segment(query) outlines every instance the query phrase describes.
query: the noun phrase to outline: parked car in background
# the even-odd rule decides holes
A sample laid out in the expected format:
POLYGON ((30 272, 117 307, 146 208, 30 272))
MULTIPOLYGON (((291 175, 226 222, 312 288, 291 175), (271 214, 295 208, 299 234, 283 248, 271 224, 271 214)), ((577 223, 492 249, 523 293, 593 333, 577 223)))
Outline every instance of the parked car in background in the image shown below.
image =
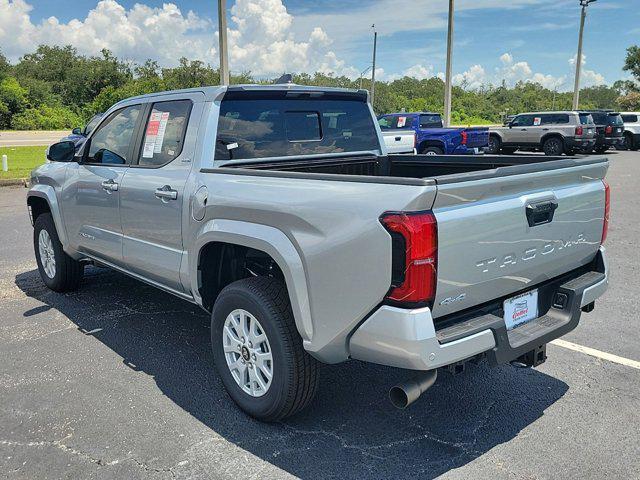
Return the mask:
MULTIPOLYGON (((607 158, 473 157, 386 155, 367 91, 289 85, 208 87, 146 95, 121 101, 109 110, 78 153, 70 140, 50 146, 49 162, 33 171, 27 202, 34 227, 33 240, 38 270, 45 285, 58 293, 78 289, 86 264, 110 267, 202 307, 211 315, 210 343, 221 381, 238 406, 257 419, 273 421, 292 415, 310 403, 319 385, 319 362, 332 364, 354 359, 411 370, 413 379, 391 390, 391 400, 404 408, 435 382, 438 367, 463 368, 466 361, 486 357, 493 366, 515 361, 533 367, 545 361, 545 344, 573 330, 607 288, 607 266, 603 246, 608 227, 609 189, 604 180, 608 167, 607 158)), ((105 281, 93 275, 89 282, 105 281)))
POLYGON ((636 150, 640 149, 640 112, 622 112, 621 116, 624 123, 624 132, 623 143, 619 146, 623 149, 636 150))
POLYGON ((555 156, 564 154, 571 155, 577 152, 589 152, 595 147, 595 126, 590 114, 573 111, 560 111, 556 112, 535 112, 519 114, 505 127, 491 127, 487 153, 494 154, 500 153, 511 154, 518 150, 527 151, 543 151, 546 155, 555 156))
POLYGON ((596 126, 596 143, 592 151, 599 153, 603 153, 612 147, 617 147, 624 142, 624 123, 620 113, 608 110, 581 110, 580 113, 587 113, 591 115, 596 126))
POLYGON ((416 154, 416 133, 411 130, 403 129, 401 130, 383 130, 382 133, 387 153, 392 154, 416 154))
POLYGON ((93 130, 96 127, 103 115, 102 113, 98 113, 91 118, 83 128, 77 127, 72 130, 71 134, 61 139, 60 141, 71 141, 74 143, 76 150, 80 149, 86 140, 87 137, 93 130))
POLYGON ((378 122, 383 133, 390 130, 407 130, 415 132, 415 146, 418 154, 437 155, 458 155, 479 154, 483 153, 488 144, 488 127, 471 127, 467 128, 461 127, 444 128, 442 118, 439 113, 427 112, 416 112, 414 113, 395 113, 378 116, 378 122))

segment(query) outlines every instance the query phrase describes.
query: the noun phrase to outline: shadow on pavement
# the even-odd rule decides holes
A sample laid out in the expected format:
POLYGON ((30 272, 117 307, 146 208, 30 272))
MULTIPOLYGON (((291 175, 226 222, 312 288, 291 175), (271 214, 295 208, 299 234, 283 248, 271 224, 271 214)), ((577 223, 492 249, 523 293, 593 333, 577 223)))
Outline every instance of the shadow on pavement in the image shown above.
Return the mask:
MULTIPOLYGON (((115 272, 87 267, 86 277, 78 293, 60 295, 47 291, 35 270, 17 275, 14 282, 26 294, 59 311, 75 323, 80 331, 97 339, 123 358, 128 367, 152 376, 163 394, 218 434, 264 460, 296 476, 304 478, 400 478, 413 477, 432 478, 472 461, 496 446, 512 439, 523 429, 535 421, 568 390, 566 384, 539 371, 507 367, 491 369, 483 365, 470 367, 470 371, 454 377, 444 374, 418 402, 405 411, 394 410, 387 398, 388 387, 409 376, 405 371, 352 361, 341 365, 323 367, 321 390, 309 409, 279 424, 263 424, 249 418, 237 409, 225 392, 215 372, 209 345, 209 318, 199 308, 115 272)), ((47 311, 46 306, 24 312, 25 317, 47 311)))

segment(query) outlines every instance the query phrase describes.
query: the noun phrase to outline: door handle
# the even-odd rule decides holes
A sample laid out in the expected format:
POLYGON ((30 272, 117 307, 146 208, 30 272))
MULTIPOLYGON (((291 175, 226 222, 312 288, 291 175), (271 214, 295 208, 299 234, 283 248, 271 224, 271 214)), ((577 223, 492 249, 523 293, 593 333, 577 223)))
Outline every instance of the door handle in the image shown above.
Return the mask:
POLYGON ((526 215, 529 226, 533 227, 549 223, 553 220, 555 212, 559 205, 557 201, 552 200, 550 201, 544 201, 536 203, 530 203, 526 205, 526 215))
POLYGON ((549 128, 544 128, 543 131, 549 131, 549 128))
POLYGON ((119 185, 114 180, 110 179, 109 180, 103 181, 101 184, 102 188, 109 194, 113 192, 118 191, 119 185))
POLYGON ((155 197, 162 200, 165 203, 171 200, 177 200, 178 196, 178 192, 172 189, 170 185, 166 185, 162 187, 155 190, 155 197))
POLYGON ((526 128, 522 128, 522 129, 519 130, 521 131, 527 131, 527 129, 526 128))

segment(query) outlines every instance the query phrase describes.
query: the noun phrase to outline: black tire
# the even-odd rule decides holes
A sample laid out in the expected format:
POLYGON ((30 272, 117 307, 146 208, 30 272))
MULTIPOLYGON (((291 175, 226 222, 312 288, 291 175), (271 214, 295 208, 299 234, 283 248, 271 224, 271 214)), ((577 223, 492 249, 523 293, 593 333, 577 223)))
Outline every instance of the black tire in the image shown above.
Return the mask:
POLYGON ((266 277, 254 277, 237 281, 224 288, 216 300, 212 313, 211 328, 212 349, 216 368, 228 393, 240 408, 254 418, 269 422, 277 421, 294 414, 305 408, 315 396, 319 383, 318 362, 304 350, 302 340, 297 331, 286 287, 278 280, 266 277), (258 320, 268 340, 273 360, 273 377, 267 390, 262 396, 256 397, 245 392, 235 380, 227 363, 225 356, 223 341, 223 330, 226 319, 235 309, 242 309, 248 312, 258 320))
POLYGON ((624 134, 624 140, 622 144, 620 145, 619 149, 622 150, 636 150, 639 148, 638 147, 634 145, 634 139, 632 134, 628 132, 624 134))
POLYGON ((594 148, 594 152, 598 154, 604 154, 608 149, 608 147, 606 146, 602 146, 594 148))
POLYGON ((496 135, 490 135, 487 148, 486 151, 487 154, 496 155, 500 153, 501 147, 501 142, 500 138, 496 135))
POLYGON ((421 151, 422 154, 431 155, 444 155, 444 152, 442 148, 434 146, 428 146, 421 151))
POLYGON ((557 137, 551 137, 544 141, 543 146, 543 152, 548 156, 560 156, 564 151, 564 144, 561 138, 557 137))
POLYGON ((57 292, 65 292, 77 290, 82 279, 84 267, 81 263, 68 256, 64 251, 58 236, 54 221, 50 213, 44 213, 37 216, 34 226, 34 249, 39 272, 42 279, 46 286, 50 289, 57 292), (55 264, 54 269, 54 275, 50 276, 45 270, 39 247, 40 234, 44 229, 50 238, 55 264))
POLYGON ((501 150, 503 154, 510 155, 514 154, 517 150, 517 148, 511 147, 503 147, 502 150, 501 150))

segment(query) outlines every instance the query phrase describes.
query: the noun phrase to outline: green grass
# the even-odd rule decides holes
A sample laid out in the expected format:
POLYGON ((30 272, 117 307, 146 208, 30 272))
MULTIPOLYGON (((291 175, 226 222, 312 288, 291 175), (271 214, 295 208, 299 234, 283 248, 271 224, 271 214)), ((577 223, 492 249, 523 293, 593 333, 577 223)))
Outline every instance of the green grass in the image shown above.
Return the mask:
POLYGON ((8 156, 8 172, 3 171, 0 164, 0 179, 16 179, 28 177, 30 172, 36 167, 46 162, 45 155, 47 146, 19 146, 15 147, 0 147, 0 160, 3 154, 8 156))

